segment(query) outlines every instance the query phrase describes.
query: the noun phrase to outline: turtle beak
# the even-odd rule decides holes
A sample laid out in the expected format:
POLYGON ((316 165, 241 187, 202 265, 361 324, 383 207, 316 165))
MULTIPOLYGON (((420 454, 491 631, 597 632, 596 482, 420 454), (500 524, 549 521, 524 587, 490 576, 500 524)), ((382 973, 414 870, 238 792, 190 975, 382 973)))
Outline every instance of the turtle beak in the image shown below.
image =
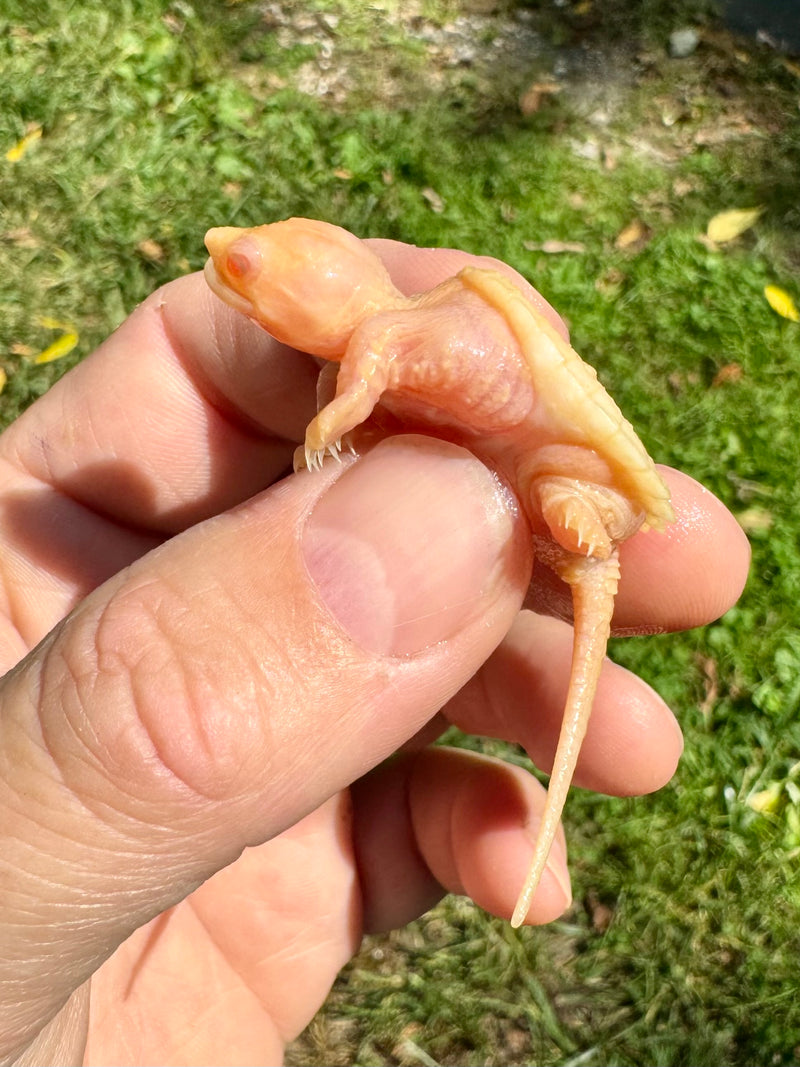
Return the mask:
POLYGON ((217 270, 214 259, 210 257, 204 267, 204 275, 209 288, 221 299, 236 310, 250 317, 255 317, 255 309, 251 301, 229 286, 217 270))
POLYGON ((205 277, 211 289, 231 306, 248 315, 255 316, 255 306, 248 295, 257 286, 263 265, 261 252, 258 242, 251 236, 249 231, 234 227, 217 227, 209 230, 205 236, 205 244, 211 256, 205 267, 205 277))

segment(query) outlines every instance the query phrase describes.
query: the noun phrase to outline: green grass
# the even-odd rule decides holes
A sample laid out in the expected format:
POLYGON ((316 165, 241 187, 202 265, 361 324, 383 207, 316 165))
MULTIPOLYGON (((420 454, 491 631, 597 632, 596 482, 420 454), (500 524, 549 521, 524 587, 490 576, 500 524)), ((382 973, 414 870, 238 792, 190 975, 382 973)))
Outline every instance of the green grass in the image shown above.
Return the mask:
MULTIPOLYGON (((8 375, 0 416, 7 423, 112 329, 155 285, 202 264, 204 228, 302 214, 334 220, 362 234, 457 246, 502 257, 526 274, 569 317, 577 349, 592 360, 657 459, 683 467, 724 499, 750 532, 755 558, 742 603, 703 632, 614 643, 614 655, 655 684, 677 711, 686 732, 686 751, 675 780, 655 797, 622 801, 575 793, 566 812, 576 903, 563 921, 543 930, 517 932, 454 899, 407 930, 369 943, 340 980, 325 1011, 292 1051, 293 1062, 360 1064, 800 1064, 800 792, 795 785, 800 748, 798 417, 800 404, 800 324, 778 318, 763 298, 765 284, 779 284, 800 303, 799 69, 754 45, 729 40, 699 3, 526 5, 544 37, 538 51, 450 66, 391 18, 401 3, 318 0, 282 6, 296 19, 317 14, 334 55, 331 98, 317 98, 299 89, 316 69, 313 39, 285 39, 254 3, 0 1, 0 146, 4 154, 35 123, 44 134, 16 164, 0 159, 0 362, 8 375), (711 250, 697 238, 716 211, 762 204, 767 211, 754 229, 725 249, 711 250), (30 360, 59 333, 39 323, 43 315, 73 325, 81 339, 70 357, 44 366, 30 360), (667 58, 665 36, 688 20, 705 31, 698 53, 683 62, 667 58), (529 83, 555 74, 563 88, 530 117, 520 116, 516 100, 529 83), (617 248, 616 237, 635 218, 649 228, 643 247, 617 248), (585 251, 552 256, 530 248, 547 240, 580 241, 585 251), (771 785, 777 798, 772 814, 759 814, 746 801, 771 785)), ((419 4, 427 28, 440 31, 461 9, 458 2, 419 4)), ((487 50, 500 31, 487 20, 478 35, 487 50)))

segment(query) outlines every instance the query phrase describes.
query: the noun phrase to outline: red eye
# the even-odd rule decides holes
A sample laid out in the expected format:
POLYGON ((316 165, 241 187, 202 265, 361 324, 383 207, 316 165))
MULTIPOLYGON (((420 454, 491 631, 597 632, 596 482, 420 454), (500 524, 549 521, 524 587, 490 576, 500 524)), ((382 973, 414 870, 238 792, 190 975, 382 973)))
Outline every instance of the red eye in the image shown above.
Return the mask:
POLYGON ((230 277, 241 278, 250 270, 252 265, 249 257, 241 252, 229 252, 226 257, 226 270, 230 277))

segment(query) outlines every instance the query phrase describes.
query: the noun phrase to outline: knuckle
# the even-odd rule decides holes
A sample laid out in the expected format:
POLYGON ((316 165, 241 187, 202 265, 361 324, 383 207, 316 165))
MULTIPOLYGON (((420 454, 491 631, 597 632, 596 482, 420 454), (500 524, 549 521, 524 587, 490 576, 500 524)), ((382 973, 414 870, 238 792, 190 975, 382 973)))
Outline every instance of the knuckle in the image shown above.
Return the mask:
POLYGON ((261 776, 269 748, 267 705, 270 701, 269 687, 260 664, 255 661, 235 611, 226 612, 217 598, 187 597, 184 591, 161 581, 127 582, 95 610, 81 611, 61 631, 47 652, 42 683, 42 699, 51 705, 45 718, 55 734, 52 747, 64 754, 72 774, 88 779, 91 774, 107 783, 149 822, 162 810, 172 818, 184 805, 194 809, 199 801, 227 801, 252 788, 254 774, 261 776))

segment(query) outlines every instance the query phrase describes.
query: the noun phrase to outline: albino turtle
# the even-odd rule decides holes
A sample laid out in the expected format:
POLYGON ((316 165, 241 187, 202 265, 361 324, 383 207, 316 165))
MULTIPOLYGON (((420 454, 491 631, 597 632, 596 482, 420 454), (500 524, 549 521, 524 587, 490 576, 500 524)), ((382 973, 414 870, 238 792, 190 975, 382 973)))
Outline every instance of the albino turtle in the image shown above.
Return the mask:
POLYGON ((210 256, 205 272, 212 290, 288 345, 339 364, 335 396, 310 423, 296 465, 317 468, 327 452, 337 456, 343 436, 367 419, 378 402, 408 426, 421 426, 467 446, 493 466, 511 484, 532 526, 536 557, 571 586, 574 614, 574 640, 569 690, 545 809, 529 872, 512 917, 514 927, 525 920, 555 836, 586 729, 609 634, 619 575, 618 545, 640 528, 662 529, 673 517, 668 490, 635 432, 598 381, 596 374, 510 280, 497 271, 468 267, 430 291, 407 298, 396 289, 379 258, 353 234, 324 222, 296 218, 250 229, 214 228, 205 237, 210 256))

